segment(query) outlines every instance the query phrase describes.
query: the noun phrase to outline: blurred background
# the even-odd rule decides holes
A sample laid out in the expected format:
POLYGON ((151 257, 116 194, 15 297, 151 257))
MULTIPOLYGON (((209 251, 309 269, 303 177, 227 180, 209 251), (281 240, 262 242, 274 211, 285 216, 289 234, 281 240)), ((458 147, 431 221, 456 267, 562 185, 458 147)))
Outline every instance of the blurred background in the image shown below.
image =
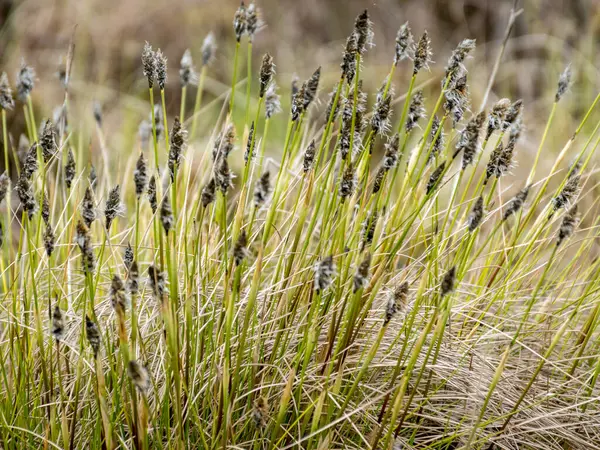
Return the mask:
MULTIPOLYGON (((93 122, 90 105, 94 99, 101 103, 108 130, 113 123, 122 131, 133 130, 147 114, 147 85, 141 72, 140 55, 144 40, 162 49, 169 60, 169 81, 167 91, 167 108, 175 115, 178 111, 181 91, 178 78, 179 60, 188 47, 198 63, 202 41, 208 32, 214 32, 219 50, 205 86, 206 104, 226 91, 230 85, 234 46, 232 19, 239 2, 235 0, 0 0, 0 71, 6 71, 14 84, 14 76, 22 60, 35 67, 39 79, 33 94, 37 117, 51 116, 52 110, 63 101, 63 94, 56 73, 63 64, 74 25, 76 46, 71 95, 82 105, 76 120, 93 122)), ((452 50, 461 39, 468 37, 477 39, 477 50, 469 62, 469 80, 473 106, 478 106, 500 47, 514 0, 256 0, 266 27, 256 36, 253 67, 257 69, 263 52, 272 53, 277 67, 277 78, 285 110, 289 104, 289 85, 295 73, 303 80, 318 66, 323 66, 322 99, 339 75, 339 61, 345 39, 352 29, 354 17, 367 7, 374 23, 375 45, 366 55, 364 76, 366 88, 374 93, 387 73, 392 61, 396 31, 403 22, 408 21, 416 38, 426 29, 431 36, 435 62, 431 74, 420 75, 419 81, 430 79, 432 92, 439 92, 438 76, 452 50)), ((572 62, 575 74, 573 91, 561 104, 561 120, 556 120, 552 131, 564 143, 597 93, 600 83, 600 2, 596 0, 520 0, 518 7, 524 10, 515 23, 488 105, 501 97, 524 98, 527 125, 533 135, 526 138, 523 145, 535 145, 541 132, 538 122, 544 123, 553 98, 558 76, 568 62, 572 62)), ((404 62, 395 75, 396 96, 405 92, 412 65, 404 62)), ((17 137, 23 126, 17 114, 9 116, 11 133, 17 137)), ((206 110, 205 130, 209 130, 215 122, 208 119, 218 112, 220 104, 212 111, 206 110)), ((245 70, 243 57, 239 75, 244 79, 245 70)), ((127 140, 112 145, 135 145, 127 140)), ((193 93, 187 99, 193 102, 193 93)))

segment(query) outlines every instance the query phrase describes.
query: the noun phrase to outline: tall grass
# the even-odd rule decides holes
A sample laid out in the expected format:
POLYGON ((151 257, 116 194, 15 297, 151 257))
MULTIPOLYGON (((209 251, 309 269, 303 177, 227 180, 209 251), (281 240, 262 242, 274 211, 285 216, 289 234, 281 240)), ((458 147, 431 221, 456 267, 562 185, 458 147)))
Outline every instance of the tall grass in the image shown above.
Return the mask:
MULTIPOLYGON (((548 132, 560 117, 571 80, 570 68, 557 78, 557 91, 527 180, 509 173, 519 152, 523 101, 502 99, 480 112, 469 110, 467 67, 476 43, 466 38, 449 57, 437 97, 426 100, 420 87, 433 55, 427 31, 415 43, 408 23, 399 29, 389 73, 379 91, 368 96, 362 86, 373 32, 367 11, 358 16, 343 52, 341 70, 324 111, 316 105, 322 85, 320 68, 293 90, 290 111, 280 115, 273 57, 265 55, 256 76, 251 69, 254 35, 261 29, 255 4, 238 9, 234 19, 235 49, 230 89, 221 97, 223 112, 207 133, 202 106, 204 81, 216 48, 211 34, 203 44, 199 77, 188 50, 182 60, 180 118, 167 115, 167 58, 147 42, 142 53, 143 73, 148 82, 148 122, 144 123, 138 149, 118 155, 108 150, 101 112, 96 110, 96 136, 106 157, 99 165, 69 109, 71 50, 64 76, 65 100, 59 122, 36 123, 31 96, 35 95, 33 70, 23 65, 16 84, 26 125, 27 152, 14 148, 7 137, 6 114, 17 114, 7 76, 0 78, 5 174, 0 179, 0 201, 4 201, 0 354, 0 448, 104 448, 169 449, 263 448, 600 449, 599 394, 600 259, 596 257, 597 218, 577 206, 582 198, 596 207, 595 188, 590 182, 600 135, 593 122, 597 97, 556 156, 549 151, 548 132), (269 129, 284 129, 277 163, 265 158, 269 129), (395 112, 394 76, 404 70, 411 76, 401 104, 395 112), (247 73, 245 93, 237 81, 247 38, 247 73), (7 192, 12 178, 18 202, 7 192), (550 161, 551 171, 541 174, 543 160, 550 161)), ((488 85, 492 85, 503 47, 488 85)))

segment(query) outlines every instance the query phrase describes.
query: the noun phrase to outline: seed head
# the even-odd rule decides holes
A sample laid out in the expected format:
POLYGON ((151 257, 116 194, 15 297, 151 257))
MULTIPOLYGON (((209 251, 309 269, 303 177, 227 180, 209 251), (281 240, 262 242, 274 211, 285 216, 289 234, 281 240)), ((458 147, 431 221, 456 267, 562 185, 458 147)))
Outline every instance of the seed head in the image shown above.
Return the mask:
POLYGON ((441 179, 443 175, 446 166, 446 162, 444 160, 433 172, 431 175, 426 188, 426 194, 428 195, 432 193, 437 187, 441 183, 441 179))
POLYGON ((577 206, 576 204, 569 209, 563 218, 559 230, 558 237, 556 245, 559 246, 572 235, 578 223, 577 206))
POLYGON ((148 186, 147 194, 148 198, 153 214, 157 214, 156 213, 158 206, 157 194, 156 185, 156 178, 153 174, 150 178, 148 186))
POLYGON ((175 176, 180 164, 182 155, 185 150, 187 143, 187 132, 178 117, 175 117, 172 129, 170 135, 170 143, 168 163, 171 175, 171 180, 175 182, 175 176))
POLYGON ((135 170, 134 171, 134 182, 136 194, 138 200, 144 192, 148 183, 147 166, 146 160, 142 151, 137 161, 135 170))
POLYGON ((162 300, 166 292, 165 276, 164 272, 159 271, 157 267, 152 264, 148 269, 148 274, 152 291, 156 300, 162 300))
POLYGON ((139 289, 139 272, 138 265, 136 261, 132 261, 128 271, 128 275, 127 286, 130 294, 134 294, 138 293, 139 289))
POLYGON ((461 133, 461 135, 456 147, 457 152, 463 151, 462 170, 466 169, 468 165, 472 164, 475 156, 479 150, 479 136, 485 117, 485 113, 481 112, 471 119, 461 133))
POLYGON ((342 199, 342 201, 346 198, 351 196, 354 192, 356 185, 356 181, 355 172, 353 168, 352 163, 349 163, 346 168, 343 175, 340 185, 339 190, 339 194, 342 199))
POLYGON ((14 107, 14 100, 12 95, 12 91, 10 87, 7 74, 4 71, 0 76, 0 108, 4 110, 11 111, 14 107))
POLYGON ((428 138, 428 142, 433 141, 432 150, 428 157, 428 163, 436 159, 439 154, 444 146, 444 134, 441 122, 436 115, 434 117, 430 134, 428 138))
POLYGON ((445 98, 444 107, 445 111, 453 117, 453 126, 455 127, 462 119, 466 110, 468 110, 470 105, 469 98, 469 93, 466 72, 461 76, 455 77, 454 81, 444 93, 445 98))
POLYGON ((260 12, 254 3, 250 3, 246 11, 246 31, 248 35, 249 41, 252 42, 255 35, 257 31, 259 31, 262 26, 262 23, 260 17, 260 12))
POLYGON ((336 88, 329 94, 329 99, 326 110, 325 115, 325 119, 328 120, 331 116, 331 122, 335 122, 340 109, 340 105, 342 104, 343 98, 340 94, 337 103, 335 103, 336 97, 336 88), (335 104, 335 110, 334 107, 334 102, 335 104), (333 111, 333 116, 332 114, 333 111))
POLYGON ((496 103, 492 108, 489 114, 488 118, 488 122, 486 135, 485 140, 489 139, 493 132, 502 128, 506 123, 506 117, 512 106, 510 100, 506 98, 503 98, 496 103))
POLYGON ((19 178, 16 185, 15 189, 21 203, 23 209, 27 214, 30 221, 37 211, 38 207, 37 203, 35 199, 31 185, 28 179, 22 174, 19 178))
POLYGON ((362 225, 362 229, 361 233, 362 239, 362 249, 371 244, 373 240, 376 227, 378 219, 378 212, 375 210, 369 215, 362 225))
POLYGON ((555 102, 559 101, 569 89, 571 83, 572 73, 571 65, 570 64, 566 66, 563 72, 560 76, 556 93, 555 98, 555 102))
POLYGON ((268 405, 267 401, 263 396, 259 396, 254 402, 254 405, 252 415, 253 420, 257 428, 262 428, 266 427, 268 418, 268 405))
POLYGON ((516 138, 511 137, 503 151, 500 154, 497 164, 496 171, 496 175, 498 178, 506 173, 510 168, 512 164, 516 142, 516 138))
POLYGON ((128 270, 129 270, 134 260, 134 253, 130 243, 129 242, 127 246, 125 249, 123 260, 124 265, 127 271, 128 270))
POLYGON ((291 115, 293 121, 297 121, 302 113, 304 112, 304 100, 305 92, 307 88, 307 84, 308 83, 304 82, 301 87, 293 98, 291 108, 291 115))
POLYGON ((94 353, 94 357, 97 357, 100 349, 101 343, 101 336, 100 331, 96 323, 92 321, 92 319, 88 316, 86 316, 86 337, 89 344, 91 346, 94 353))
POLYGON ((409 106, 405 128, 407 133, 413 130, 417 125, 419 120, 420 120, 424 117, 426 112, 424 106, 424 96, 422 90, 418 90, 412 98, 409 106))
POLYGON ((214 178, 211 178, 207 184, 203 187, 201 195, 202 204, 204 208, 205 208, 215 200, 216 184, 214 178))
POLYGON ((248 135, 246 149, 244 155, 244 160, 246 164, 251 160, 254 158, 254 152, 256 144, 254 140, 255 127, 254 122, 254 120, 251 124, 248 135))
POLYGON ((232 179, 232 175, 229 166, 228 161, 226 156, 222 156, 215 162, 214 178, 217 188, 225 195, 228 189, 233 186, 232 179))
POLYGON ((355 33, 352 33, 347 39, 345 49, 343 55, 341 66, 342 75, 346 80, 350 84, 354 78, 356 71, 356 58, 355 56, 357 52, 357 37, 355 33))
POLYGON ((429 70, 429 65, 431 61, 432 52, 431 49, 431 41, 426 30, 421 37, 418 43, 415 51, 413 75, 415 75, 423 69, 429 70))
POLYGON ((21 102, 26 102, 28 97, 33 89, 35 84, 35 70, 31 67, 26 65, 24 61, 22 61, 20 69, 17 74, 17 79, 16 88, 18 97, 21 102))
POLYGON ((460 42, 454 51, 449 59, 446 67, 446 71, 445 78, 451 77, 455 74, 463 70, 465 70, 463 65, 464 61, 471 51, 475 49, 476 43, 475 39, 465 39, 460 42))
POLYGON ((303 110, 307 110, 309 106, 313 101, 316 98, 320 79, 321 73, 321 67, 318 67, 307 81, 306 86, 304 90, 303 105, 303 110))
POLYGON ((455 287, 456 277, 456 266, 452 266, 446 273, 443 278, 440 289, 441 296, 443 297, 454 291, 455 287))
POLYGON ((154 51, 149 43, 146 41, 142 51, 142 58, 141 56, 143 72, 146 77, 148 81, 148 85, 150 89, 153 87, 156 76, 156 56, 154 51))
POLYGON ((260 71, 260 75, 259 79, 260 81, 260 86, 259 97, 263 98, 269 85, 273 79, 275 72, 275 66, 273 62, 273 57, 267 52, 263 57, 261 66, 260 71))
POLYGON ((51 257, 55 247, 55 237, 54 232, 50 224, 47 224, 43 235, 44 247, 46 251, 46 253, 49 259, 51 257))
POLYGON ((65 331, 65 322, 63 314, 58 304, 54 308, 52 315, 52 335, 57 341, 61 341, 64 337, 65 331))
POLYGON ((357 37, 357 52, 362 55, 366 50, 367 46, 372 45, 373 34, 372 27, 372 23, 369 18, 368 11, 364 10, 361 14, 359 14, 355 20, 354 32, 357 37))
POLYGON ((280 97, 277 93, 277 86, 275 82, 272 82, 267 89, 265 96, 265 115, 268 120, 274 115, 281 112, 281 108, 280 97))
POLYGON ((371 257, 370 253, 366 253, 365 257, 357 269, 353 279, 354 285, 354 293, 365 287, 368 280, 371 261, 371 257))
POLYGON ((202 65, 207 66, 214 60, 216 51, 216 44, 214 35, 211 31, 205 38, 203 42, 201 50, 202 56, 202 65))
POLYGON ((520 99, 512 103, 505 113, 504 120, 502 126, 502 131, 505 131, 512 127, 518 120, 520 118, 523 106, 523 101, 520 99))
POLYGON ((226 157, 230 154, 234 147, 235 139, 235 130, 232 124, 230 122, 226 127, 217 137, 214 144, 212 156, 213 156, 213 162, 217 163, 218 158, 224 155, 226 157))
POLYGON ((5 170, 0 176, 0 203, 2 203, 6 197, 7 194, 10 188, 10 178, 5 170))
POLYGON ((246 21, 247 20, 246 9, 243 1, 242 1, 234 16, 233 23, 234 31, 236 38, 237 42, 240 42, 241 38, 246 31, 247 24, 246 21))
POLYGON ((181 84, 182 86, 186 86, 190 84, 194 85, 197 84, 198 76, 195 68, 190 50, 186 49, 181 59, 180 64, 180 68, 179 72, 181 84))
POLYGON ((308 173, 312 169, 314 162, 316 151, 316 144, 314 138, 309 144, 305 151, 303 161, 303 172, 308 173))
POLYGON ((124 207, 120 199, 120 185, 117 185, 110 190, 106 201, 105 208, 105 225, 107 230, 109 230, 112 223, 117 216, 123 214, 124 207))
POLYGON ((373 132, 378 134, 383 135, 387 132, 389 128, 391 105, 391 96, 388 92, 380 101, 377 101, 374 107, 371 125, 373 132))
POLYGON ((136 388, 142 393, 146 393, 150 387, 150 377, 148 372, 146 368, 141 364, 138 361, 131 359, 128 364, 128 375, 131 379, 136 388))
POLYGON ((84 272, 90 273, 94 270, 95 266, 95 259, 93 251, 91 244, 91 239, 89 229, 83 222, 79 221, 77 225, 75 238, 76 242, 79 247, 82 254, 82 264, 84 272))
POLYGON ((568 179, 562 190, 553 200, 554 211, 559 209, 568 207, 573 201, 578 194, 580 189, 580 185, 579 187, 581 177, 578 173, 568 179))
POLYGON ((385 176, 387 172, 386 168, 382 165, 378 170, 375 177, 373 184, 372 193, 375 194, 379 192, 385 179, 385 176))
POLYGON ((503 221, 505 221, 511 216, 520 210, 523 206, 523 205, 527 198, 531 186, 527 186, 517 193, 517 194, 509 203, 503 215, 503 221))
POLYGON ((166 234, 168 235, 169 231, 173 228, 175 221, 171 204, 170 202, 168 193, 166 193, 163 198, 161 205, 160 213, 160 217, 161 223, 166 234))
POLYGON ((314 289, 318 292, 324 291, 330 286, 332 282, 336 272, 336 268, 333 260, 333 256, 328 256, 318 261, 314 268, 315 275, 314 276, 314 289))
POLYGON ((123 281, 119 275, 115 274, 112 279, 110 290, 110 297, 112 306, 115 311, 119 314, 123 314, 129 304, 129 300, 126 293, 125 286, 123 281))
POLYGON ((160 90, 164 90, 166 85, 167 79, 167 59, 162 52, 161 49, 158 49, 155 54, 156 64, 156 79, 160 90))
POLYGON ((26 155, 22 174, 27 180, 31 180, 32 176, 39 168, 37 156, 37 143, 34 143, 28 150, 26 155))
POLYGON ((389 137, 385 145, 385 153, 382 166, 386 170, 390 170, 396 166, 398 162, 399 156, 399 149, 400 137, 399 132, 389 137))
POLYGON ((403 282, 394 289, 389 298, 386 308, 384 323, 385 324, 389 323, 393 316, 401 312, 406 308, 409 290, 409 282, 403 282))
POLYGON ((44 191, 40 196, 41 198, 41 202, 42 206, 41 215, 43 220, 45 224, 49 224, 50 216, 50 209, 49 202, 47 194, 48 193, 44 191))
POLYGON ((246 231, 242 230, 239 235, 233 249, 233 255, 234 261, 236 266, 239 266, 248 255, 248 251, 247 246, 248 245, 246 231))
POLYGON ((256 183, 254 195, 254 199, 255 207, 258 208, 265 204, 269 197, 271 192, 270 177, 270 172, 266 170, 256 183))
POLYGON ((484 211, 483 208, 483 197, 479 196, 474 205, 469 215, 468 220, 468 228, 469 232, 473 232, 481 223, 483 216, 484 211))
POLYGON ((69 148, 67 155, 67 161, 66 161, 64 174, 65 178, 65 182, 67 189, 71 189, 73 181, 75 177, 76 173, 76 164, 72 148, 69 148))
POLYGON ((394 59, 394 63, 396 66, 400 62, 405 59, 411 59, 414 51, 414 39, 407 21, 400 28, 397 33, 396 40, 394 59))

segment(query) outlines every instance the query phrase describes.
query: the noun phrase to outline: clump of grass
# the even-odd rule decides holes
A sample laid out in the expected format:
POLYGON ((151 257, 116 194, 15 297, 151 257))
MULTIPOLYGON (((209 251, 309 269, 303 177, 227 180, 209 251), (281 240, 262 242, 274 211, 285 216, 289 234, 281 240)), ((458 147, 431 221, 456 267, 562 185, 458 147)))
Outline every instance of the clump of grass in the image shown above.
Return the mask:
POLYGON ((106 156, 101 164, 86 152, 87 129, 65 106, 77 96, 66 89, 63 121, 38 127, 32 106, 36 72, 23 64, 15 88, 23 108, 29 149, 22 164, 7 138, 6 114, 18 114, 7 75, 0 76, 0 91, 6 171, 0 178, 0 199, 8 210, 0 225, 8 239, 0 239, 3 301, 0 310, 0 447, 13 448, 327 448, 504 448, 583 449, 598 441, 599 386, 600 261, 595 253, 598 220, 578 205, 597 202, 590 181, 593 157, 600 141, 599 127, 587 130, 598 96, 556 157, 545 140, 572 80, 570 67, 558 78, 555 99, 526 182, 509 174, 519 150, 524 101, 503 98, 481 111, 471 111, 467 74, 476 41, 461 40, 445 65, 437 97, 428 99, 419 84, 433 64, 430 38, 425 30, 415 45, 408 22, 399 28, 388 74, 378 92, 367 94, 364 72, 374 28, 367 11, 360 13, 346 42, 333 86, 325 86, 325 68, 309 68, 306 81, 294 83, 289 111, 282 116, 273 57, 267 52, 257 73, 251 71, 252 42, 262 23, 258 6, 241 4, 232 23, 236 48, 231 87, 221 98, 224 112, 205 135, 198 127, 205 78, 217 49, 210 33, 198 54, 188 49, 180 61, 181 102, 172 123, 167 110, 167 57, 159 50, 143 44, 140 72, 148 81, 148 104, 137 149, 111 154, 105 141, 101 114, 96 112, 96 136, 106 156), (235 102, 242 41, 248 43, 246 104, 235 102), (402 103, 396 112, 393 75, 403 70, 410 78, 402 103), (266 148, 274 145, 269 128, 283 129, 278 163, 265 159, 266 148), (553 163, 550 172, 536 176, 541 155, 553 163), (14 180, 19 206, 10 205, 10 180, 14 180), (317 101, 325 89, 331 93, 323 112, 317 101), (193 109, 185 102, 189 90, 197 89, 193 109), (98 220, 98 208, 103 204, 104 221, 98 220), (202 61, 199 76, 192 60, 202 61), (566 157, 576 162, 563 168, 566 157))

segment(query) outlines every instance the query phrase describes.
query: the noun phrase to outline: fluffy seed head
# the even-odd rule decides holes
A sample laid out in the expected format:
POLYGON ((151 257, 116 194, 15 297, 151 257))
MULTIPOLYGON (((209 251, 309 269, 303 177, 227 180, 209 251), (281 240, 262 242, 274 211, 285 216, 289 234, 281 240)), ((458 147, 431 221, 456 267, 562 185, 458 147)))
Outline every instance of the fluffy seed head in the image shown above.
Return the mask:
POLYGON ((248 255, 248 251, 247 247, 248 243, 247 238, 246 231, 242 230, 239 235, 238 239, 237 239, 233 249, 233 255, 234 261, 236 266, 239 266, 248 255))
POLYGON ((52 329, 51 327, 53 337, 58 341, 60 341, 64 338, 65 330, 65 322, 63 314, 58 304, 53 308, 52 319, 52 329))
POLYGON ((390 115, 391 107, 391 96, 389 93, 383 96, 381 100, 376 102, 373 113, 371 121, 371 125, 373 132, 377 133, 381 135, 385 134, 389 128, 390 115))
POLYGON ((246 14, 246 10, 244 2, 242 1, 235 14, 234 13, 233 25, 235 36, 238 43, 241 39, 246 30, 247 23, 246 22, 247 18, 246 14))
POLYGON ((569 206, 573 202, 575 198, 578 194, 580 189, 580 181, 581 177, 578 173, 568 179, 560 193, 555 197, 553 199, 553 206, 555 211, 561 208, 565 208, 569 206))
POLYGON ((214 60, 216 51, 216 43, 214 35, 211 31, 205 38, 203 42, 201 50, 202 58, 202 65, 207 66, 214 60))
POLYGON ((559 78, 557 89, 555 97, 555 102, 559 101, 569 89, 571 83, 572 73, 571 65, 569 63, 566 67, 562 73, 559 78))
POLYGON ((513 199, 509 203, 503 215, 503 221, 505 221, 511 216, 520 210, 523 206, 527 198, 531 186, 527 186, 519 191, 513 199))
POLYGON ((9 177, 7 172, 5 170, 0 176, 0 203, 2 203, 6 197, 8 192, 10 188, 10 177, 9 177))
POLYGON ((371 244, 373 240, 374 235, 378 219, 378 212, 375 210, 369 215, 362 225, 361 235, 362 239, 362 249, 371 244))
POLYGON ((31 66, 27 66, 23 60, 21 66, 17 74, 17 79, 16 88, 18 97, 21 102, 26 102, 28 97, 33 89, 35 84, 35 70, 31 66))
POLYGON ((122 314, 125 312, 129 302, 125 288, 124 282, 119 275, 115 274, 112 279, 110 290, 110 295, 111 303, 113 308, 118 314, 122 314))
POLYGON ((157 194, 156 183, 156 179, 155 175, 152 175, 149 180, 147 194, 148 198, 153 214, 155 214, 157 210, 158 206, 157 194))
POLYGON ((222 156, 226 157, 230 154, 234 147, 235 139, 235 130, 232 124, 230 122, 216 138, 213 148, 212 156, 215 163, 222 156))
POLYGON ((179 72, 181 85, 184 86, 191 84, 195 85, 197 82, 198 76, 195 68, 190 50, 186 49, 181 59, 180 64, 180 68, 179 72))
POLYGON ((4 71, 0 76, 0 108, 4 110, 11 111, 14 107, 14 101, 7 74, 4 71))
POLYGON ((166 193, 163 198, 161 205, 160 213, 160 217, 161 223, 166 234, 168 235, 169 231, 173 228, 175 221, 171 204, 170 202, 168 193, 166 193))
POLYGON ((37 145, 38 144, 34 143, 27 152, 24 163, 23 168, 22 174, 26 179, 31 180, 32 176, 39 168, 37 156, 37 145))
POLYGON ((424 96, 422 90, 418 90, 412 98, 409 106, 405 128, 407 133, 413 130, 417 125, 419 120, 420 120, 424 117, 426 112, 424 106, 424 96))
POLYGON ((160 90, 164 90, 166 85, 167 79, 167 59, 162 52, 161 49, 158 49, 155 54, 156 64, 156 79, 160 90))
POLYGON ((136 261, 132 261, 128 270, 128 275, 127 286, 130 294, 134 294, 138 293, 139 289, 139 270, 138 265, 136 261))
POLYGON ((447 271, 442 280, 440 288, 440 292, 442 297, 454 291, 455 287, 456 277, 456 267, 454 266, 447 271))
POLYGON ((428 163, 436 159, 439 154, 444 146, 444 134, 441 122, 436 115, 434 117, 430 134, 428 138, 428 142, 433 142, 430 153, 428 156, 428 163))
POLYGON ((215 200, 216 184, 214 178, 211 178, 207 184, 203 187, 201 195, 201 199, 203 207, 205 208, 215 200))
POLYGON ((307 81, 306 86, 304 90, 303 103, 303 110, 306 110, 313 101, 316 98, 320 79, 321 73, 321 67, 318 67, 307 81))
POLYGON ((330 117, 332 122, 335 122, 340 109, 340 105, 342 104, 343 98, 341 95, 338 98, 338 100, 336 104, 336 88, 329 95, 329 99, 326 110, 325 115, 325 120, 329 120, 330 117), (335 109, 333 108, 335 103, 335 109))
POLYGON ((307 88, 307 84, 308 83, 304 82, 301 87, 293 98, 292 100, 291 111, 292 120, 297 121, 304 110, 304 98, 305 92, 307 88))
POLYGON ((341 182, 340 180, 339 194, 342 199, 342 201, 346 198, 351 196, 354 192, 356 185, 356 178, 354 169, 351 163, 347 165, 345 170, 341 182))
POLYGON ((303 169, 304 173, 308 172, 312 169, 315 157, 316 151, 316 144, 314 138, 309 144, 305 151, 303 161, 303 169))
POLYGON ((363 288, 364 288, 368 280, 371 261, 371 257, 370 253, 367 253, 357 269, 353 279, 354 287, 354 293, 363 288))
POLYGON ((254 136, 255 130, 254 120, 251 124, 248 135, 246 149, 244 155, 244 159, 245 163, 247 163, 254 158, 254 152, 256 144, 254 136))
POLYGON ((483 197, 479 196, 474 205, 469 215, 468 220, 468 228, 469 232, 473 232, 481 223, 483 216, 484 211, 483 208, 483 197))
POLYGON ((488 122, 486 135, 485 140, 489 139, 493 132, 500 129, 505 125, 506 121, 506 116, 508 113, 512 106, 510 100, 506 98, 503 98, 496 103, 492 108, 489 114, 488 118, 488 122))
POLYGON ((246 11, 246 31, 248 35, 249 41, 252 42, 255 35, 257 31, 261 28, 262 24, 260 18, 259 10, 254 3, 250 3, 246 11))
POLYGON ((578 223, 577 206, 576 204, 569 209, 563 218, 559 230, 558 237, 556 245, 559 246, 573 234, 576 227, 578 223))
POLYGON ((232 179, 232 175, 229 166, 228 161, 226 156, 222 156, 215 162, 214 179, 217 187, 224 195, 229 188, 233 186, 232 179))
POLYGON ((432 54, 431 47, 431 41, 426 30, 421 37, 417 45, 415 52, 414 61, 414 65, 413 74, 416 75, 420 70, 424 69, 428 70, 431 59, 432 54))
POLYGON ((101 336, 100 331, 96 323, 88 316, 86 316, 86 328, 85 326, 87 340, 94 353, 94 357, 97 357, 100 349, 101 343, 101 336))
POLYGON ((359 14, 355 20, 354 33, 357 37, 357 52, 362 55, 366 50, 367 46, 372 45, 373 34, 372 27, 372 23, 369 18, 368 11, 364 10, 361 14, 359 14))
POLYGON ((91 244, 91 238, 89 229, 83 222, 79 221, 76 228, 76 234, 75 239, 77 244, 80 249, 82 256, 82 264, 84 272, 90 273, 94 270, 95 266, 95 258, 91 244))
POLYGON ((50 209, 48 196, 46 191, 45 191, 40 195, 41 199, 41 202, 42 206, 41 215, 43 220, 45 224, 48 224, 50 219, 50 209))
POLYGON ((380 191, 387 172, 386 168, 382 165, 378 170, 375 177, 373 184, 372 193, 375 194, 380 191))
POLYGON ((55 237, 54 232, 50 224, 47 224, 43 236, 44 246, 48 259, 52 256, 55 246, 55 237))
POLYGON ((150 387, 151 382, 149 374, 146 368, 136 360, 130 360, 128 364, 128 375, 137 389, 143 393, 147 392, 150 387))
POLYGON ((351 83, 354 78, 356 71, 356 58, 355 56, 357 52, 357 37, 355 33, 352 33, 347 39, 345 48, 342 59, 341 67, 342 75, 348 83, 351 83))
POLYGON ((480 133, 485 117, 485 113, 481 112, 471 119, 461 133, 461 135, 456 147, 457 152, 463 151, 462 170, 466 169, 468 165, 472 164, 475 156, 479 150, 479 139, 480 133))
POLYGON ((269 197, 271 192, 270 177, 270 172, 266 170, 256 183, 254 195, 254 199, 255 207, 259 208, 261 206, 265 204, 269 197))
POLYGON ((405 59, 411 59, 414 51, 414 39, 407 21, 400 28, 397 33, 395 46, 394 63, 396 65, 401 61, 405 59))
POLYGON ((459 71, 464 70, 464 61, 471 51, 475 49, 476 41, 473 39, 465 39, 461 41, 453 52, 447 63, 446 70, 445 78, 452 77, 452 75, 459 71))
POLYGON ((147 164, 143 152, 140 152, 140 155, 136 163, 136 167, 134 171, 134 182, 136 194, 138 200, 144 192, 148 183, 147 164))
POLYGON ((468 110, 470 105, 469 96, 469 92, 466 73, 464 73, 460 76, 455 77, 454 81, 444 93, 445 101, 443 106, 447 114, 451 115, 453 119, 453 126, 455 127, 462 119, 466 110, 468 110))
POLYGON ((397 314, 401 312, 406 308, 409 290, 409 286, 408 282, 403 282, 394 289, 389 297, 386 308, 384 322, 385 324, 389 323, 392 318, 397 314))
POLYGON ((281 106, 280 97, 277 93, 277 86, 275 82, 272 82, 267 89, 265 96, 265 118, 269 119, 274 115, 281 112, 281 106))
POLYGON ((128 270, 129 270, 134 260, 134 253, 130 243, 129 242, 127 246, 125 249, 123 260, 124 265, 127 271, 128 270))
POLYGON ((441 183, 441 179, 443 175, 446 166, 446 162, 444 160, 432 173, 429 179, 428 183, 426 187, 426 194, 428 195, 432 193, 437 187, 441 183))
POLYGON ((152 265, 148 268, 148 275, 153 294, 156 300, 162 300, 166 292, 166 287, 165 274, 159 270, 156 266, 152 265))
POLYGON ((275 72, 275 66, 273 62, 273 57, 267 52, 263 57, 261 66, 260 71, 260 78, 259 76, 260 86, 259 97, 264 97, 266 91, 274 76, 275 72))
POLYGON ((156 58, 155 53, 151 45, 146 41, 142 51, 142 57, 141 57, 144 76, 147 78, 149 88, 153 87, 156 76, 156 58))
POLYGON ((330 286, 336 273, 336 269, 335 265, 333 261, 333 256, 328 256, 318 261, 314 268, 314 289, 318 292, 324 291, 326 289, 330 286))
POLYGON ((30 221, 39 208, 35 199, 31 185, 28 179, 22 174, 19 178, 15 188, 17 194, 23 209, 27 214, 30 221))
POLYGON ((47 120, 44 125, 42 133, 40 137, 40 145, 45 164, 49 163, 50 159, 54 156, 58 149, 56 142, 56 130, 51 121, 47 120))
POLYGON ((73 181, 75 177, 76 173, 76 164, 72 148, 69 148, 67 155, 67 162, 66 160, 64 175, 65 173, 65 182, 67 189, 71 189, 73 181))
POLYGON ((180 164, 182 155, 186 149, 187 141, 187 132, 180 121, 179 117, 175 117, 172 129, 170 135, 170 142, 168 164, 171 176, 171 180, 175 182, 175 176, 180 164))
POLYGON ((510 105, 505 114, 504 119, 502 126, 502 131, 505 131, 512 127, 517 121, 521 115, 522 110, 523 106, 523 102, 520 98, 510 105))
POLYGON ((110 190, 106 201, 105 208, 105 225, 107 230, 110 230, 111 225, 115 218, 119 215, 123 214, 124 207, 120 199, 120 185, 117 185, 110 190))
POLYGON ((397 165, 399 157, 399 152, 400 136, 398 132, 389 138, 385 145, 385 155, 384 155, 382 167, 388 170, 392 169, 397 165))

